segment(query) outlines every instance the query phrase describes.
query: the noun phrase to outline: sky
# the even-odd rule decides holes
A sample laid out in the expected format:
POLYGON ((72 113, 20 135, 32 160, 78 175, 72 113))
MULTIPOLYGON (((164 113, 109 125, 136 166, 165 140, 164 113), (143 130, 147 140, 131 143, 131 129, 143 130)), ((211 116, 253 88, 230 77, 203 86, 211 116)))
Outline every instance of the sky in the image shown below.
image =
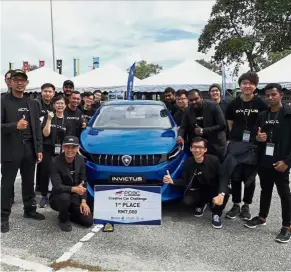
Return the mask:
MULTIPOLYGON (((162 65, 165 69, 186 60, 193 60, 203 58, 209 61, 214 51, 210 51, 207 55, 198 52, 198 38, 209 18, 214 1, 92 1, 61 1, 53 0, 53 16, 55 49, 56 59, 63 59, 63 74, 67 76, 73 76, 73 59, 77 57, 80 61, 81 74, 91 70, 93 56, 100 57, 100 67, 107 63, 112 63, 125 70, 135 61, 145 60, 151 63, 162 65)), ((1 72, 2 76, 9 67, 9 62, 14 62, 14 68, 22 68, 22 61, 27 61, 31 64, 38 64, 38 60, 45 60, 47 67, 53 68, 50 15, 50 2, 46 0, 32 1, 7 1, 0 1, 1 7, 1 72)))

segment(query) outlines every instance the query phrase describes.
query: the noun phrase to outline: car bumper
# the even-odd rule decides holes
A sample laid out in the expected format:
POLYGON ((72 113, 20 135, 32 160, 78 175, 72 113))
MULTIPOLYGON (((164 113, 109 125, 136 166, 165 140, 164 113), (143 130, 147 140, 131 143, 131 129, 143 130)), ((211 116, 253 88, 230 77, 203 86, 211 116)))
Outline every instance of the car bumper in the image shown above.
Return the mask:
POLYGON ((135 166, 131 167, 121 166, 113 166, 99 165, 93 162, 89 161, 86 162, 87 186, 88 191, 91 198, 95 197, 94 196, 94 185, 102 184, 103 185, 107 183, 111 175, 134 175, 143 176, 146 178, 146 182, 140 185, 147 186, 156 185, 162 187, 162 201, 167 201, 183 197, 183 188, 167 184, 163 184, 163 177, 166 173, 168 169, 173 179, 180 178, 182 174, 184 160, 187 158, 187 154, 182 153, 171 161, 167 161, 156 165, 148 166, 135 166))

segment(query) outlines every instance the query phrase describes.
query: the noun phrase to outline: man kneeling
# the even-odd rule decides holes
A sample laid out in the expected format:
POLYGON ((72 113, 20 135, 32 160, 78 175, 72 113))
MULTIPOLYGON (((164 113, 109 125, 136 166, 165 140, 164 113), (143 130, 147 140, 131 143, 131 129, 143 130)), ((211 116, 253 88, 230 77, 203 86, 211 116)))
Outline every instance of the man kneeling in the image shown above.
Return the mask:
POLYGON ((176 185, 187 185, 183 200, 186 205, 194 208, 194 216, 199 217, 203 216, 204 211, 208 203, 210 203, 212 210, 212 224, 214 228, 222 228, 221 217, 222 213, 227 203, 229 197, 227 193, 228 189, 227 184, 221 174, 220 167, 220 162, 218 158, 213 155, 207 154, 207 140, 201 137, 195 137, 192 141, 190 148, 193 156, 186 160, 184 164, 183 179, 172 179, 169 172, 163 178, 164 183, 168 183, 176 185))
POLYGON ((72 230, 72 227, 69 220, 78 224, 88 227, 92 226, 93 222, 93 218, 89 208, 86 202, 86 188, 84 188, 84 180, 86 180, 85 169, 85 163, 83 157, 78 154, 79 146, 79 141, 77 137, 67 136, 64 140, 62 147, 63 153, 55 157, 53 160, 51 172, 51 179, 53 187, 50 199, 50 205, 52 209, 59 212, 59 225, 62 230, 68 232, 72 230))

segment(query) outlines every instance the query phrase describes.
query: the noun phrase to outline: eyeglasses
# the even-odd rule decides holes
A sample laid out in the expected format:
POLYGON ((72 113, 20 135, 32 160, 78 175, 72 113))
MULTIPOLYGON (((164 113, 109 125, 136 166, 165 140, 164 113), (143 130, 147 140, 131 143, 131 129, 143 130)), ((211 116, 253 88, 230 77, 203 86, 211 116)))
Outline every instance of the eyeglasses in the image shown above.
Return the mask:
POLYGON ((187 100, 187 98, 176 98, 176 101, 181 102, 179 101, 187 100))
POLYGON ((195 149, 200 150, 202 150, 206 148, 203 146, 197 146, 193 145, 191 148, 195 150, 195 149))
POLYGON ((18 79, 14 78, 11 80, 15 83, 24 83, 28 80, 24 79, 18 79))

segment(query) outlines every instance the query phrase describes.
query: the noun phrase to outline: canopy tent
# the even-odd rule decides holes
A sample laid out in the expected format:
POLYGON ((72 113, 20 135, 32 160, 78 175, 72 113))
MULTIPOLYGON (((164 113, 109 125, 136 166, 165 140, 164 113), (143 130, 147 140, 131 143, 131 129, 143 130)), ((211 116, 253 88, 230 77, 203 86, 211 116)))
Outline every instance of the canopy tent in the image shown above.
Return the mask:
MULTIPOLYGON (((108 92, 118 90, 125 90, 127 85, 128 77, 128 73, 119 68, 112 64, 108 64, 96 69, 90 71, 84 74, 82 74, 71 79, 75 85, 75 89, 82 91, 91 91, 96 89, 100 89, 102 91, 106 91, 108 92)), ((139 78, 134 78, 134 85, 140 82, 139 78)))
POLYGON ((259 87, 263 87, 268 83, 280 83, 283 87, 290 88, 291 88, 291 54, 289 54, 289 55, 275 63, 266 68, 259 72, 258 71, 259 80, 260 82, 259 87))
POLYGON ((133 90, 136 92, 163 92, 165 88, 170 86, 177 90, 178 89, 184 89, 188 90, 194 88, 199 89, 203 91, 208 90, 211 84, 216 83, 221 84, 222 80, 222 77, 216 73, 206 68, 200 64, 195 61, 188 60, 162 72, 158 74, 145 79, 137 83, 135 81, 133 90))

